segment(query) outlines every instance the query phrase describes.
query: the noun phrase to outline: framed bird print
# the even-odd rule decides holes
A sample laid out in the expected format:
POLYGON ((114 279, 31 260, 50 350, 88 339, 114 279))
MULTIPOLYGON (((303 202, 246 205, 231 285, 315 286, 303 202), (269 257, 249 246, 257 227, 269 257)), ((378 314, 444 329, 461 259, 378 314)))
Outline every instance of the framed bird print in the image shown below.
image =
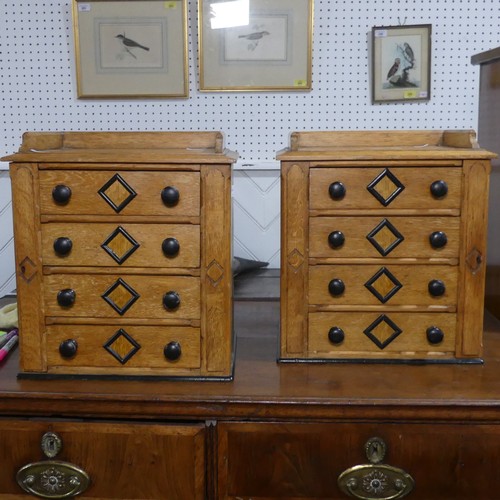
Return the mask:
POLYGON ((313 15, 313 0, 199 0, 199 57, 200 91, 311 91, 311 64, 313 15))
POLYGON ((188 69, 186 0, 73 0, 73 17, 75 45, 77 87, 78 98, 171 98, 188 96, 188 69))
POLYGON ((372 99, 374 103, 399 101, 403 102, 412 101, 425 101, 430 99, 431 90, 430 85, 431 37, 431 24, 420 25, 373 27, 372 32, 372 99))

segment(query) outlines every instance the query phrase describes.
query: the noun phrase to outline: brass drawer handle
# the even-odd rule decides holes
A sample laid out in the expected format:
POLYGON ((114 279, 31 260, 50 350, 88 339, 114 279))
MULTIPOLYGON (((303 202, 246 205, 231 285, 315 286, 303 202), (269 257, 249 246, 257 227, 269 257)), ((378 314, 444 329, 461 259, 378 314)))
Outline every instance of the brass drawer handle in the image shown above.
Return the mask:
POLYGON ((375 437, 370 439, 365 446, 367 457, 371 463, 353 466, 341 473, 338 478, 338 484, 340 489, 345 493, 352 497, 362 500, 394 500, 402 498, 410 493, 413 489, 414 485, 414 481, 412 477, 402 469, 385 464, 380 463, 383 459, 385 454, 386 446, 383 440, 375 437))
MULTIPOLYGON (((28 464, 20 468, 17 473, 16 479, 20 487, 26 492, 39 498, 56 499, 70 498, 78 495, 84 492, 90 484, 90 477, 84 470, 77 466, 67 462, 56 460, 47 460, 28 464)), ((42 436, 41 445, 42 450, 49 459, 53 458, 62 450, 62 440, 55 432, 47 432, 42 436)))

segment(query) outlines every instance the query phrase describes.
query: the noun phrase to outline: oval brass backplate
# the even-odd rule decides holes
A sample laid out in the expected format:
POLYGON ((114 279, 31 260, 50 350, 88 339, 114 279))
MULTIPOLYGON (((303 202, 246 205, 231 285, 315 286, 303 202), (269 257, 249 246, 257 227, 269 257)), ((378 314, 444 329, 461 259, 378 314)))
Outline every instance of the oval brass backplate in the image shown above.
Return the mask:
POLYGON ((90 478, 86 472, 80 468, 70 463, 52 460, 48 460, 25 465, 17 472, 16 479, 20 487, 26 492, 40 498, 55 499, 71 498, 84 492, 90 484, 90 478))

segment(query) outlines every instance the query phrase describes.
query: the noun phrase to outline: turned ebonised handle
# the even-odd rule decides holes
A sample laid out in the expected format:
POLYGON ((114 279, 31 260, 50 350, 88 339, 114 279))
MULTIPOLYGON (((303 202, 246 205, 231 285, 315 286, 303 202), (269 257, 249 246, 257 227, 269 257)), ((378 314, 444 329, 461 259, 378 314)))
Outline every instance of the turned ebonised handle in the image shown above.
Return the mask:
POLYGON ((430 191, 433 197, 437 198, 441 198, 447 195, 448 191, 448 186, 446 182, 442 180, 437 180, 432 183, 430 187, 430 191))
POLYGON ((66 237, 60 237, 54 240, 53 248, 56 253, 57 254, 61 256, 67 255, 71 252, 72 248, 72 241, 70 238, 66 237))
POLYGON ((72 339, 68 339, 60 343, 59 348, 60 355, 65 358, 71 358, 76 355, 78 347, 78 344, 76 340, 72 339))
POLYGON ((182 353, 181 346, 179 342, 173 341, 167 344, 164 348, 164 355, 167 360, 171 361, 175 361, 179 359, 182 353))
POLYGON ((341 279, 335 278, 330 281, 328 286, 329 292, 331 295, 336 296, 341 295, 345 290, 345 285, 343 281, 341 279))
POLYGON ((57 297, 57 301, 60 306, 65 307, 69 307, 73 305, 76 299, 76 292, 72 289, 63 289, 58 292, 57 297))
POLYGON ((345 337, 344 331, 339 327, 335 326, 329 329, 328 336, 329 341, 333 344, 339 344, 343 342, 345 337))
POLYGON ((329 193, 330 197, 334 200, 339 200, 343 199, 346 193, 346 189, 342 182, 337 181, 332 183, 331 183, 329 187, 329 193))
POLYGON ((55 186, 52 191, 52 196, 54 201, 58 204, 64 205, 64 204, 68 203, 71 197, 72 193, 71 188, 68 186, 60 184, 55 186))
POLYGON ((428 290, 430 294, 431 295, 435 297, 441 296, 445 294, 446 288, 444 282, 440 280, 434 279, 435 280, 431 280, 428 284, 428 290))
POLYGON ((179 202, 180 194, 178 189, 172 186, 168 186, 163 189, 161 193, 161 197, 163 202, 166 206, 171 207, 175 206, 179 202))
POLYGON ((435 326, 430 326, 426 331, 427 339, 429 343, 434 344, 436 344, 441 343, 444 337, 444 332, 439 328, 435 326))
POLYGON ((170 237, 165 239, 162 243, 162 247, 163 253, 167 256, 173 256, 177 255, 180 249, 180 245, 177 239, 172 237, 170 237))
POLYGON ((328 236, 328 242, 331 248, 338 248, 343 246, 345 242, 345 238, 344 234, 340 231, 332 231, 328 236))
POLYGON ((181 301, 180 297, 178 293, 174 291, 170 291, 166 293, 165 293, 163 297, 163 303, 164 307, 168 310, 173 310, 179 307, 181 301))
POLYGON ((437 231, 430 234, 429 239, 431 246, 436 249, 444 247, 447 243, 447 234, 441 231, 437 231))

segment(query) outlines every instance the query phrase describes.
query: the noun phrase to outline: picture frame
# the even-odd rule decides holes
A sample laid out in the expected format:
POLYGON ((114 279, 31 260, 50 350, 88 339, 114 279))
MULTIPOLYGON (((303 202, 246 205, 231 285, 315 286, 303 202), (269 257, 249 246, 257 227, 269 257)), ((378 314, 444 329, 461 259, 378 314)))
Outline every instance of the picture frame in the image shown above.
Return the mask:
POLYGON ((430 100, 431 94, 431 84, 430 80, 431 68, 431 35, 432 27, 430 24, 395 26, 380 26, 372 28, 372 103, 393 102, 426 101, 430 100))
POLYGON ((77 98, 187 98, 189 92, 188 75, 187 0, 74 0, 72 5, 75 47, 77 98))
POLYGON ((199 91, 310 91, 312 87, 311 81, 313 14, 313 0, 198 0, 199 24, 199 91))

